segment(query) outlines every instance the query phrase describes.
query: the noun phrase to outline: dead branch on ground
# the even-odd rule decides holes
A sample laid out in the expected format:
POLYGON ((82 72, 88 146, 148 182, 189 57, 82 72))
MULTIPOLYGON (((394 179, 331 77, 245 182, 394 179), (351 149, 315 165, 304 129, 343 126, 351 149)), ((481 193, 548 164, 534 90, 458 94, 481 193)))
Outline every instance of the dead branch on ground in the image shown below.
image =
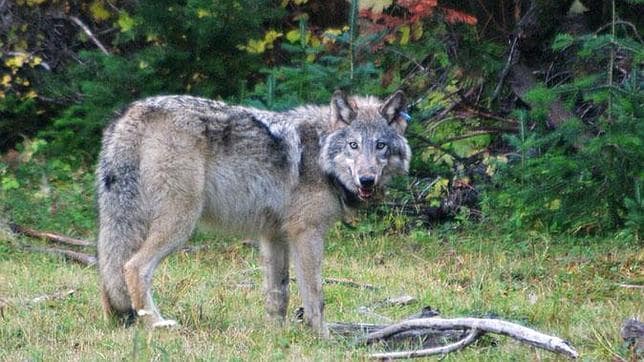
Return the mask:
POLYGON ((63 256, 70 260, 75 261, 87 266, 94 266, 97 262, 96 256, 87 254, 80 252, 70 250, 55 248, 48 248, 29 246, 25 246, 24 249, 26 250, 45 253, 62 255, 63 256))
POLYGON ((55 242, 69 245, 86 247, 95 245, 87 240, 78 239, 55 233, 51 232, 46 232, 40 231, 30 228, 13 223, 8 225, 13 233, 20 234, 31 237, 44 239, 55 242))
POLYGON ((388 347, 401 342, 420 341, 421 345, 419 349, 407 351, 384 352, 372 354, 370 358, 383 359, 409 358, 448 353, 462 349, 471 344, 487 333, 492 333, 505 335, 526 344, 564 355, 570 358, 578 358, 578 353, 566 341, 555 336, 547 335, 527 327, 514 323, 498 319, 465 317, 451 319, 436 317, 438 313, 426 307, 419 317, 415 316, 392 325, 337 323, 330 323, 329 327, 331 331, 340 335, 357 337, 359 343, 370 344, 384 342, 388 347))
POLYGON ((349 279, 341 278, 332 278, 328 277, 323 279, 323 283, 328 284, 333 284, 342 285, 350 287, 357 288, 373 290, 377 289, 374 285, 365 283, 360 283, 349 279))
POLYGON ((28 303, 31 304, 35 304, 50 300, 57 300, 64 299, 71 295, 75 293, 77 291, 74 289, 68 289, 70 290, 58 291, 50 294, 46 294, 35 297, 30 299, 28 303))

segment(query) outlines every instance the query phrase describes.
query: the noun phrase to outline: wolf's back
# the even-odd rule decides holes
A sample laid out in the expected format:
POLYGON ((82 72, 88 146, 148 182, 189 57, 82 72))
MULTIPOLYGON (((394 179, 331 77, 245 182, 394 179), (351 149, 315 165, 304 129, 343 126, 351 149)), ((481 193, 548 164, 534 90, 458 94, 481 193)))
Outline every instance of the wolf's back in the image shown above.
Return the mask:
POLYGON ((131 303, 123 273, 123 266, 141 245, 147 230, 141 198, 140 171, 140 146, 145 125, 143 111, 134 104, 108 127, 104 133, 96 179, 98 198, 100 226, 97 247, 104 309, 108 313, 126 314, 131 313, 131 303))

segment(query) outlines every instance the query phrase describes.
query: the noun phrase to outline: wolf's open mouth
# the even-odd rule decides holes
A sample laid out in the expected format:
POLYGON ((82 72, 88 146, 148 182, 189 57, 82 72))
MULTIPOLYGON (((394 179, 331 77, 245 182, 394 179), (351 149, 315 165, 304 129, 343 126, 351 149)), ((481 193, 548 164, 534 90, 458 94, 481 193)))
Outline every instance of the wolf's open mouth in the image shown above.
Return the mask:
POLYGON ((369 199, 373 194, 373 188, 359 187, 358 190, 358 195, 360 199, 365 200, 369 199))

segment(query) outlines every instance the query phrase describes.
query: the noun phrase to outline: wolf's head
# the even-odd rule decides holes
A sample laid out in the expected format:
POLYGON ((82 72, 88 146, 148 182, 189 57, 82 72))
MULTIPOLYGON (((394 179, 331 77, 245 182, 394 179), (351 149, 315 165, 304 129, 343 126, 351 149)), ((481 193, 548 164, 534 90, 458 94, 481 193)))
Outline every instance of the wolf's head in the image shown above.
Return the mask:
POLYGON ((404 112, 406 106, 404 94, 399 90, 384 101, 371 97, 347 97, 342 91, 335 91, 331 101, 331 119, 333 131, 323 141, 320 163, 324 171, 347 191, 363 201, 369 199, 377 189, 386 184, 393 175, 402 174, 408 171, 411 155, 411 151, 404 136, 407 121, 404 112))

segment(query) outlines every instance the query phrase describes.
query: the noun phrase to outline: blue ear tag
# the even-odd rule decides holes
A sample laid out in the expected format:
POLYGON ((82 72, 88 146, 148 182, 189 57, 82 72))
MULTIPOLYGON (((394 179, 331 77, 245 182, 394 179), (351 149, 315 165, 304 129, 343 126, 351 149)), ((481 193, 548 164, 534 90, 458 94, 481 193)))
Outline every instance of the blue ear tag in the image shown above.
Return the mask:
POLYGON ((405 112, 400 112, 400 116, 407 122, 410 122, 412 117, 407 113, 405 112))

